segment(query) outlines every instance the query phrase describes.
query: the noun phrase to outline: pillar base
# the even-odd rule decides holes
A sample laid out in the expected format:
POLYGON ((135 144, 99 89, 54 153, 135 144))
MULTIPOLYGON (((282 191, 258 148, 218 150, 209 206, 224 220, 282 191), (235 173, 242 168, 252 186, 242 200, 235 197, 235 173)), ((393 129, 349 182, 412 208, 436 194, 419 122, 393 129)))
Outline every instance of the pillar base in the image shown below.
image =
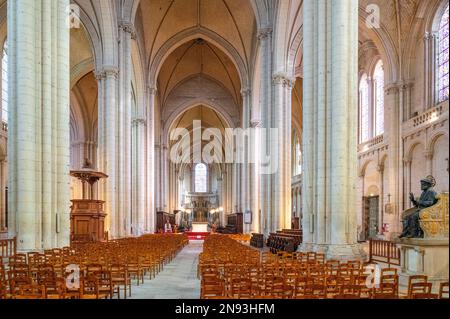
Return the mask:
POLYGON ((365 261, 367 258, 367 256, 360 244, 347 244, 341 245, 325 244, 303 243, 299 248, 299 252, 311 252, 324 253, 327 259, 329 260, 331 259, 344 261, 351 260, 358 260, 365 261))

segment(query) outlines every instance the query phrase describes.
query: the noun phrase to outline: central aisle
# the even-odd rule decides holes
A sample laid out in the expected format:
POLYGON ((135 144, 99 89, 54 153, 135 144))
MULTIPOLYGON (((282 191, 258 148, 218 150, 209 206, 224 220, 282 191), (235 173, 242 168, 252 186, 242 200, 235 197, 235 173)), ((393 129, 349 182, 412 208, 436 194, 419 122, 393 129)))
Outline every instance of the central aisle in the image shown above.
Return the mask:
POLYGON ((197 277, 198 258, 203 249, 203 241, 190 241, 189 245, 185 247, 171 263, 165 266, 163 271, 158 274, 155 278, 151 280, 145 279, 144 285, 136 286, 135 282, 133 279, 132 296, 130 299, 200 299, 200 281, 197 277))

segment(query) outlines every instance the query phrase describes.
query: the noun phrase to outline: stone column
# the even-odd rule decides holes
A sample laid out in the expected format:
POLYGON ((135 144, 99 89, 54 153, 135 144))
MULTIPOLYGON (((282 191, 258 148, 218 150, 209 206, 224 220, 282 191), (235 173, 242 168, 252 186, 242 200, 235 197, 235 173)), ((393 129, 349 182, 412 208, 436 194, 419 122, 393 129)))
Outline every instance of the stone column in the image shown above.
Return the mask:
POLYGON ((161 186, 162 200, 161 205, 164 211, 168 212, 169 206, 169 197, 168 199, 169 193, 169 166, 168 149, 167 145, 162 145, 161 150, 161 182, 162 188, 161 186))
POLYGON ((424 156, 426 160, 426 176, 431 175, 432 175, 433 163, 433 152, 430 150, 426 150, 424 156))
POLYGON ((154 129, 155 131, 155 106, 156 88, 147 88, 147 100, 146 115, 147 119, 146 134, 146 145, 145 149, 146 159, 146 205, 146 231, 151 233, 155 231, 156 200, 159 192, 155 189, 156 181, 155 165, 157 161, 154 129))
POLYGON ((292 139, 292 115, 291 104, 292 88, 294 81, 284 74, 277 74, 273 76, 274 94, 274 111, 273 127, 278 129, 278 138, 276 150, 277 151, 276 158, 278 162, 278 168, 275 174, 272 175, 273 193, 272 211, 273 221, 271 231, 275 231, 287 228, 291 229, 291 217, 292 213, 291 204, 292 200, 291 191, 292 174, 291 165, 292 158, 291 157, 292 151, 290 142, 292 139))
POLYGON ((70 115, 69 101, 70 81, 69 49, 70 33, 66 24, 68 0, 47 1, 39 0, 8 1, 9 83, 9 137, 8 141, 9 185, 9 236, 17 236, 18 250, 22 251, 47 249, 69 245, 70 237, 70 182, 69 176, 70 162, 70 133, 69 129, 70 115))
MULTIPOLYGON (((374 105, 375 106, 376 102, 375 98, 375 94, 374 94, 376 89, 375 86, 375 82, 371 76, 368 76, 367 79, 368 89, 369 87, 368 94, 368 100, 369 104, 368 111, 368 115, 369 119, 375 119, 376 117, 375 111, 376 112, 374 105)), ((373 139, 376 135, 376 129, 374 126, 375 122, 373 120, 369 120, 368 123, 368 131, 369 139, 373 139)))
MULTIPOLYGON (((222 176, 218 176, 220 177, 217 177, 217 185, 218 203, 217 207, 223 207, 223 196, 222 198, 223 190, 223 180, 222 176)), ((221 226, 225 226, 224 214, 222 211, 220 214, 220 220, 221 226)))
POLYGON ((155 196, 155 209, 157 210, 161 210, 162 208, 162 187, 161 182, 162 176, 161 178, 162 173, 161 168, 161 147, 159 144, 154 146, 154 152, 155 156, 154 161, 154 169, 153 173, 155 178, 154 187, 154 194, 150 194, 151 196, 155 196))
MULTIPOLYGON (((268 27, 259 30, 257 36, 260 43, 261 63, 261 112, 261 128, 267 130, 271 128, 272 122, 272 58, 273 54, 272 49, 272 28, 268 27)), ((271 175, 267 174, 262 174, 259 170, 260 186, 260 201, 259 205, 261 212, 262 224, 263 229, 261 230, 264 234, 267 237, 272 229, 271 224, 272 226, 272 186, 271 175)), ((260 151, 259 158, 262 159, 266 158, 266 151, 271 149, 272 143, 268 138, 265 142, 265 147, 259 147, 260 151)))
POLYGON ((436 63, 436 51, 438 43, 438 34, 434 32, 430 33, 426 32, 424 39, 424 95, 423 112, 430 108, 434 106, 437 101, 436 76, 436 72, 437 68, 436 63))
MULTIPOLYGON (((131 48, 132 40, 135 36, 134 26, 130 22, 122 21, 119 24, 118 37, 119 35, 119 73, 118 82, 119 86, 118 123, 118 130, 116 133, 118 136, 118 149, 120 150, 116 155, 116 160, 118 163, 118 202, 117 200, 120 227, 119 236, 124 237, 129 236, 132 230, 132 221, 131 188, 131 149, 132 145, 131 140, 131 126, 133 106, 132 103, 132 89, 131 85, 132 75, 132 67, 131 48)), ((133 224, 136 225, 136 221, 133 219, 133 224)))
POLYGON ((358 38, 358 0, 338 1, 325 1, 305 0, 304 5, 304 98, 304 130, 303 134, 304 176, 302 187, 303 207, 308 215, 304 217, 303 225, 305 236, 302 250, 324 251, 329 258, 343 259, 354 258, 362 255, 357 240, 356 192, 357 174, 357 80, 358 38))
POLYGON ((121 235, 121 227, 123 224, 123 217, 120 213, 117 205, 118 197, 118 164, 117 155, 119 150, 116 135, 119 128, 118 123, 117 89, 118 69, 112 66, 106 66, 101 70, 95 73, 98 81, 99 94, 99 108, 98 131, 99 144, 97 149, 98 155, 98 169, 108 175, 108 178, 100 181, 99 187, 102 198, 105 202, 104 210, 107 214, 106 219, 105 228, 109 230, 109 233, 112 238, 119 238, 121 235))
MULTIPOLYGON (((252 227, 251 232, 259 233, 262 232, 261 224, 260 211, 260 207, 259 205, 261 201, 260 196, 260 181, 259 166, 255 157, 255 163, 251 164, 250 177, 251 184, 250 191, 251 192, 250 199, 250 206, 253 214, 252 223, 252 227)), ((255 154, 259 154, 259 138, 256 132, 261 126, 261 122, 258 120, 253 120, 251 124, 253 129, 255 130, 255 142, 252 150, 255 154)))
POLYGON ((411 191, 411 169, 412 159, 407 157, 406 156, 403 160, 403 164, 404 188, 404 192, 405 196, 403 196, 402 200, 404 209, 405 208, 407 208, 409 204, 409 195, 411 191))
POLYGON ((146 230, 146 226, 145 222, 146 218, 146 211, 145 207, 146 203, 146 185, 145 162, 145 153, 144 151, 146 146, 145 142, 146 130, 146 121, 142 118, 137 118, 132 121, 133 137, 133 153, 132 169, 133 185, 132 189, 133 199, 132 211, 133 215, 132 221, 133 235, 142 235, 146 230))
POLYGON ((6 189, 7 175, 6 177, 7 166, 7 162, 3 160, 0 163, 0 230, 3 230, 7 228, 6 219, 6 197, 5 195, 6 189))
MULTIPOLYGON (((392 208, 396 221, 399 222, 401 213, 404 209, 403 188, 401 186, 403 182, 403 153, 401 148, 402 142, 401 125, 403 116, 402 113, 402 104, 403 98, 401 98, 400 90, 399 86, 395 84, 391 84, 386 86, 385 90, 386 94, 385 99, 385 114, 390 114, 390 117, 386 121, 386 137, 389 142, 388 159, 387 157, 389 170, 388 175, 389 185, 389 189, 393 199, 392 208)), ((400 231, 400 230, 394 226, 391 232, 396 233, 400 231)))
MULTIPOLYGON (((253 154, 247 145, 251 145, 251 139, 250 134, 248 140, 245 138, 246 134, 243 134, 242 146, 244 150, 244 162, 241 166, 241 179, 240 183, 241 187, 240 189, 241 199, 240 207, 242 208, 242 212, 245 213, 246 211, 251 209, 250 204, 250 156, 253 154)), ((249 88, 245 88, 241 91, 243 102, 242 125, 243 130, 248 130, 251 126, 250 127, 251 113, 251 91, 249 88)), ((249 230, 249 225, 244 225, 244 233, 248 233, 250 229, 249 230)))
POLYGON ((377 170, 379 175, 380 194, 379 201, 379 229, 378 231, 380 235, 383 235, 384 212, 384 166, 385 165, 381 164, 377 166, 377 170))

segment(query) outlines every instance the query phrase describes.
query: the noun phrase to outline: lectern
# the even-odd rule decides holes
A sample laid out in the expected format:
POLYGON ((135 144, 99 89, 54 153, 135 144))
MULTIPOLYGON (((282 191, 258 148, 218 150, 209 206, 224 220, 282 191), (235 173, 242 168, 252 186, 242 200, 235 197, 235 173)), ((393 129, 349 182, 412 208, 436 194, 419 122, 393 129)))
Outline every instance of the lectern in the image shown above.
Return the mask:
POLYGON ((89 242, 106 241, 107 237, 105 234, 105 220, 106 214, 104 211, 104 202, 95 198, 97 193, 94 187, 100 179, 109 177, 107 175, 89 168, 84 168, 81 170, 71 171, 71 175, 81 181, 82 185, 82 199, 75 199, 71 200, 72 204, 71 209, 71 242, 89 242))

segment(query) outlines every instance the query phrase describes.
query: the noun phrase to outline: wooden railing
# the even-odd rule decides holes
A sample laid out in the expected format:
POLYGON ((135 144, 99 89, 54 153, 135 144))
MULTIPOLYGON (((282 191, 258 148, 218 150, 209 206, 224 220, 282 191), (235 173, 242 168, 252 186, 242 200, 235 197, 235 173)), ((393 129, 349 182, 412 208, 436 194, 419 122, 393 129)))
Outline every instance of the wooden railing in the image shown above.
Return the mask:
POLYGON ((378 262, 387 263, 389 268, 392 265, 400 266, 401 260, 401 255, 400 250, 395 243, 389 241, 379 240, 375 240, 371 239, 369 242, 369 253, 370 257, 369 262, 378 262))
POLYGON ((12 238, 14 239, 0 239, 0 258, 8 258, 14 256, 17 252, 17 243, 16 238, 12 238))

